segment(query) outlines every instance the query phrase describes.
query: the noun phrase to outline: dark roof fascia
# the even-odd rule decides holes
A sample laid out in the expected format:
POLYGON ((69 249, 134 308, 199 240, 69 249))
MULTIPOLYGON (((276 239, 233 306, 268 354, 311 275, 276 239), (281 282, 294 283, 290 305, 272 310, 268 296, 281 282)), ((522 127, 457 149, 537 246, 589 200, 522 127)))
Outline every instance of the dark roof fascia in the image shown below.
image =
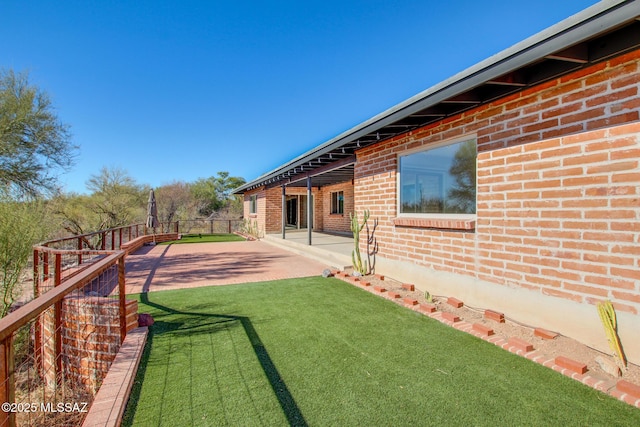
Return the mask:
POLYGON ((275 169, 234 190, 234 194, 243 193, 246 189, 266 184, 280 175, 358 139, 398 120, 460 94, 501 76, 533 63, 547 56, 599 35, 636 19, 640 14, 640 0, 604 0, 500 52, 408 99, 361 123, 275 169))

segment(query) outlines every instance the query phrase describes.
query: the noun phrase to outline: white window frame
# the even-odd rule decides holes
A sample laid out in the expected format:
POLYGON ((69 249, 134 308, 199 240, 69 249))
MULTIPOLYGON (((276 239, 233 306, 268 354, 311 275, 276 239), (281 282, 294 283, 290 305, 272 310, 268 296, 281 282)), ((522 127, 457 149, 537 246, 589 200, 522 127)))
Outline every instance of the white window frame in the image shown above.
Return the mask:
MULTIPOLYGON (((478 214, 442 213, 401 213, 401 179, 400 158, 406 156, 435 149, 446 146, 473 140, 477 142, 477 135, 473 134, 469 134, 457 138, 439 142, 413 149, 404 151, 398 154, 396 160, 396 216, 399 218, 417 218, 439 220, 453 219, 465 221, 470 220, 475 220, 478 214)), ((477 211, 477 151, 476 153, 476 213, 477 211)))

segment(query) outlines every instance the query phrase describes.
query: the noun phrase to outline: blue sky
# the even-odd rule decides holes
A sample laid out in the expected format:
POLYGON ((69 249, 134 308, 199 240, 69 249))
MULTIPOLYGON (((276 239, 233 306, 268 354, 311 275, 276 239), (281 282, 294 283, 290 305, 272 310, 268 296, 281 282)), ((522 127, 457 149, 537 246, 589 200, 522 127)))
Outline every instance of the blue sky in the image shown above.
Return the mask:
POLYGON ((50 94, 60 119, 71 126, 74 144, 81 147, 75 168, 60 178, 67 192, 86 192, 85 182, 103 167, 123 169, 139 183, 155 187, 175 181, 191 182, 224 171, 251 180, 369 118, 472 65, 592 5, 596 0, 384 1, 315 0, 305 1, 179 1, 1 0, 0 5, 0 67, 29 72, 30 80, 50 94))

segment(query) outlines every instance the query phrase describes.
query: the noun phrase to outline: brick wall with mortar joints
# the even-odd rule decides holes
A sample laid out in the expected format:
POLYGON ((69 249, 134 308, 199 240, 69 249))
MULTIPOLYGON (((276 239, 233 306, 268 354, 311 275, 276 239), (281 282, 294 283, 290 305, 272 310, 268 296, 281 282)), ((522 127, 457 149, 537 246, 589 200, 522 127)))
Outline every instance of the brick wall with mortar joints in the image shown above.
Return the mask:
MULTIPOLYGON (((246 220, 252 220, 250 221, 259 220, 260 224, 264 224, 264 216, 260 220, 259 216, 260 212, 260 200, 264 198, 264 187, 260 187, 260 188, 250 191, 244 194, 243 213, 243 218, 246 220), (251 196, 255 196, 253 195, 257 196, 256 213, 251 213, 251 196)), ((264 204, 264 201, 261 203, 264 204)))
MULTIPOLYGON (((257 221, 258 230, 261 235, 265 233, 271 233, 281 229, 281 225, 278 221, 274 220, 274 215, 275 203, 274 199, 275 197, 274 192, 278 192, 278 200, 281 200, 279 189, 269 189, 261 187, 246 193, 245 192, 243 210, 244 218, 251 221, 252 225, 257 221), (253 195, 257 196, 256 209, 256 213, 250 213, 250 208, 251 204, 250 199, 253 195)), ((282 208, 278 205, 278 212, 282 208)))
POLYGON ((380 223, 377 233, 380 255, 393 260, 407 259, 424 266, 474 277, 511 286, 519 286, 581 302, 590 302, 607 297, 612 299, 618 309, 637 314, 640 309, 640 286, 638 282, 638 207, 639 181, 637 139, 634 128, 614 126, 638 121, 640 109, 640 51, 635 51, 483 106, 358 151, 355 172, 355 191, 356 209, 369 209, 380 223), (478 143, 478 210, 476 231, 455 231, 393 226, 396 215, 397 154, 466 135, 476 135, 478 143), (630 134, 617 137, 613 146, 603 134, 608 130, 630 134))
POLYGON ((306 228, 308 220, 307 215, 308 207, 306 202, 306 198, 304 199, 300 199, 300 204, 298 207, 299 216, 298 220, 298 224, 300 228, 306 228))
POLYGON ((276 187, 272 188, 265 189, 265 196, 264 233, 273 233, 281 231, 282 225, 282 191, 280 187, 276 187))
MULTIPOLYGON (((322 196, 321 215, 323 219, 322 231, 348 233, 351 231, 349 214, 354 212, 354 188, 351 181, 322 187, 321 192, 322 196), (344 197, 343 214, 331 214, 331 194, 339 191, 343 191, 344 197)), ((361 219, 361 212, 359 214, 361 219)))
MULTIPOLYGON (((95 393, 102 380, 106 375, 112 362, 120 347, 120 334, 119 301, 111 298, 95 297, 68 297, 63 300, 61 317, 62 321, 61 331, 62 347, 63 373, 65 380, 82 385, 90 392, 95 393)), ((54 319, 52 311, 43 317, 43 337, 44 347, 42 360, 44 376, 48 384, 55 385, 55 342, 53 332, 54 319)), ((126 301, 126 318, 131 319, 136 318, 137 327, 137 301, 130 300, 126 301)))
POLYGON ((315 187, 313 191, 314 199, 314 229, 318 231, 321 230, 326 230, 325 217, 326 211, 324 211, 325 199, 331 196, 323 192, 321 188, 315 189, 315 187))
POLYGON ((604 299, 611 299, 617 309, 637 314, 640 307, 640 252, 637 248, 640 239, 640 122, 482 153, 478 157, 479 169, 489 172, 478 179, 478 185, 485 189, 479 193, 477 236, 479 241, 480 278, 497 280, 506 285, 523 284, 542 293, 582 302, 594 303, 604 299))

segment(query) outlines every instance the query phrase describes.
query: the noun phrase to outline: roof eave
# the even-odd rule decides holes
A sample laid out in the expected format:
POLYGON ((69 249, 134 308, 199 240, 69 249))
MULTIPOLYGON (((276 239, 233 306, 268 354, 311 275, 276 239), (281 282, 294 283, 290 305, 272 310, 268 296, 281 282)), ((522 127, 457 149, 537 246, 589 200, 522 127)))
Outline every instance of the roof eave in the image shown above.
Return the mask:
POLYGON ((640 15, 640 0, 612 0, 600 2, 506 49, 474 65, 361 123, 271 171, 234 190, 232 194, 239 194, 259 184, 266 185, 268 180, 273 179, 318 157, 398 120, 476 87, 490 80, 514 71, 547 56, 604 33, 635 19, 640 15))

